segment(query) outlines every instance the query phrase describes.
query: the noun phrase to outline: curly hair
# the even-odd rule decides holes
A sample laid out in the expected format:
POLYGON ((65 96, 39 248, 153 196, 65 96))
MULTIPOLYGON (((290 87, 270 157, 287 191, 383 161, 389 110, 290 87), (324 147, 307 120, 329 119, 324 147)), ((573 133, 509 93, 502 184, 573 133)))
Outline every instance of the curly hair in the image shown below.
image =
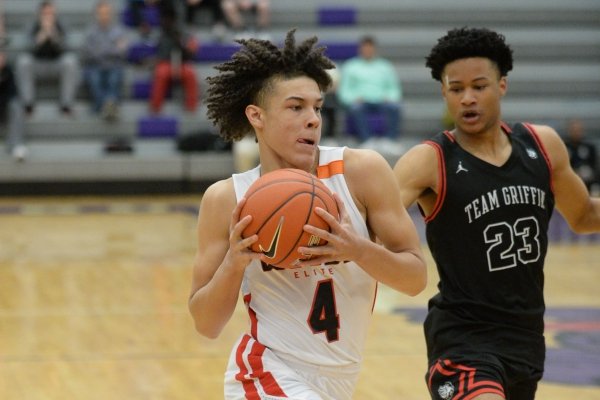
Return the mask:
POLYGON ((209 85, 207 101, 207 116, 219 130, 219 134, 227 141, 238 141, 253 130, 246 117, 245 110, 248 104, 262 104, 266 93, 271 90, 275 79, 290 79, 302 76, 307 76, 316 82, 321 91, 325 92, 331 85, 331 79, 327 70, 335 67, 331 60, 324 55, 324 46, 315 47, 317 37, 312 37, 297 45, 294 37, 295 29, 291 29, 287 34, 282 50, 269 41, 256 39, 237 40, 242 46, 229 61, 215 67, 220 73, 215 76, 207 78, 209 85))
POLYGON ((501 77, 506 76, 513 67, 512 49, 505 42, 505 36, 485 28, 471 28, 463 27, 448 31, 446 35, 440 38, 429 54, 426 58, 426 66, 431 69, 431 75, 436 81, 441 81, 443 70, 447 64, 459 59, 474 57, 483 57, 492 61, 498 69, 501 77))

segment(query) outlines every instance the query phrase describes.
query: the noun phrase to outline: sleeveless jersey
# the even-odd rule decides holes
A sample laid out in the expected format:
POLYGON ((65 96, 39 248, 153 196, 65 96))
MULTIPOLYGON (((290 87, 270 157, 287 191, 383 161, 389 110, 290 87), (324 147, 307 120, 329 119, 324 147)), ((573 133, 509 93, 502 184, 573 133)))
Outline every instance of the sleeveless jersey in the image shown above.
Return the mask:
POLYGON ((439 165, 438 197, 432 214, 425 218, 427 242, 434 258, 440 278, 439 293, 429 301, 429 313, 425 323, 425 328, 429 359, 432 363, 443 354, 453 353, 484 352, 495 354, 507 360, 519 360, 542 370, 545 352, 543 315, 545 310, 543 295, 544 276, 543 267, 548 243, 547 230, 554 206, 550 162, 544 149, 532 126, 525 124, 516 124, 512 129, 503 124, 503 130, 511 141, 512 153, 504 165, 497 167, 474 156, 461 148, 450 132, 443 132, 426 142, 437 150, 439 165))
MULTIPOLYGON (((368 327, 376 294, 376 281, 355 263, 351 262, 294 269, 277 269, 254 260, 245 270, 241 291, 250 316, 250 336, 271 350, 282 360, 313 367, 322 366, 358 374, 368 327)), ((316 175, 334 192, 342 198, 356 231, 365 237, 369 237, 367 227, 351 196, 343 174, 344 168, 343 153, 345 148, 320 146, 319 164, 316 175)), ((248 188, 260 175, 260 166, 246 172, 232 175, 238 202, 248 188)), ((233 351, 241 355, 244 350, 239 347, 233 351)))

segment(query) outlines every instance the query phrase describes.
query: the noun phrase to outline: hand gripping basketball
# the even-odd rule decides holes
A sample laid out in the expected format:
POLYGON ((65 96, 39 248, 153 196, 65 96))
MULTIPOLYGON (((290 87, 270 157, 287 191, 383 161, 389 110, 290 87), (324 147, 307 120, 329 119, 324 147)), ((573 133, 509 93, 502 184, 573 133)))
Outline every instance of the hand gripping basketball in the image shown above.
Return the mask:
POLYGON ((240 219, 248 215, 252 215, 252 220, 242 233, 243 239, 257 233, 258 241, 251 246, 252 251, 263 253, 269 261, 270 265, 282 268, 294 268, 298 260, 306 260, 297 250, 300 247, 325 245, 326 241, 303 230, 304 225, 308 224, 324 230, 330 231, 329 225, 319 216, 314 211, 316 207, 320 207, 339 219, 339 211, 335 200, 329 188, 315 176, 305 171, 297 169, 279 169, 262 176, 252 184, 246 193, 246 202, 241 210, 240 219))

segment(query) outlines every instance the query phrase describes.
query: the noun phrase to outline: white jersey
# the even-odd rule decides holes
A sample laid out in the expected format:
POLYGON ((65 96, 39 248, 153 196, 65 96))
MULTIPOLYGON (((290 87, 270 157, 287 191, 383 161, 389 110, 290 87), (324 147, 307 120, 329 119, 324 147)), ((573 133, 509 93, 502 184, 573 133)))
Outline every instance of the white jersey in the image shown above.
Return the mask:
MULTIPOLYGON (((376 281, 354 262, 290 269, 276 269, 263 265, 257 260, 246 268, 241 289, 250 317, 250 335, 254 340, 267 348, 286 363, 316 370, 325 368, 345 374, 358 375, 368 328, 374 304, 377 286, 376 281)), ((369 238, 367 226, 352 198, 344 177, 343 147, 320 147, 319 166, 316 174, 330 189, 341 197, 355 229, 362 236, 369 238)), ((260 175, 260 166, 246 172, 232 176, 238 202, 243 196, 249 187, 260 175)), ((241 357, 245 350, 241 347, 243 340, 233 351, 232 357, 241 357)))

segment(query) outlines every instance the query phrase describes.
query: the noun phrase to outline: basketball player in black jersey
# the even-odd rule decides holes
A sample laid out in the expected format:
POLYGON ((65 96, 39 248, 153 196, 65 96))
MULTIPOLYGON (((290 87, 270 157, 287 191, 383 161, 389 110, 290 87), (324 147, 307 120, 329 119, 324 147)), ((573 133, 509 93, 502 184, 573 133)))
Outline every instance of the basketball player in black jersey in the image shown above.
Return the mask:
POLYGON ((455 130, 443 132, 408 151, 395 165, 394 171, 403 192, 403 203, 407 208, 416 201, 425 219, 427 240, 440 276, 439 291, 429 302, 429 311, 424 325, 429 365, 426 380, 432 399, 515 400, 532 400, 543 373, 545 353, 544 328, 543 267, 548 243, 547 228, 555 205, 576 233, 600 232, 600 199, 590 197, 584 184, 571 168, 565 146, 557 133, 551 127, 524 123, 508 126, 501 120, 500 103, 507 90, 507 74, 512 68, 512 51, 500 34, 486 29, 462 28, 449 31, 433 48, 426 61, 434 79, 440 81, 442 94, 455 123, 455 130))

